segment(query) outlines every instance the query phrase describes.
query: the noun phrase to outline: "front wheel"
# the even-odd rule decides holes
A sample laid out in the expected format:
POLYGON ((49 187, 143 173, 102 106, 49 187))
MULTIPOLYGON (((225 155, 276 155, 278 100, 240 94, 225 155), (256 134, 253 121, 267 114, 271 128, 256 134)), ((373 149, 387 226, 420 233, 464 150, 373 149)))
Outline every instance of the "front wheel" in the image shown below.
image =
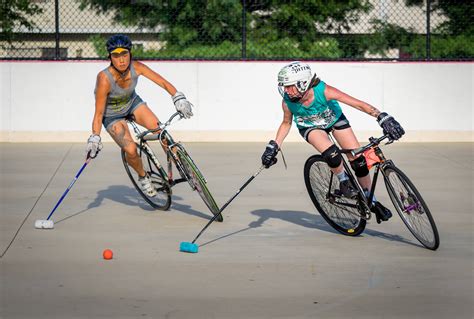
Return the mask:
POLYGON ((126 159, 126 153, 122 150, 121 154, 123 163, 128 176, 139 193, 153 208, 161 210, 168 210, 171 204, 171 190, 169 184, 165 179, 159 167, 155 163, 151 155, 147 151, 146 149, 141 147, 137 144, 137 150, 145 171, 149 175, 157 193, 155 196, 151 197, 147 196, 142 190, 139 185, 139 175, 128 163, 126 159))
POLYGON ((348 236, 356 236, 360 234, 364 231, 366 224, 366 220, 361 217, 361 212, 360 201, 345 198, 337 195, 335 190, 339 188, 339 181, 333 174, 324 160, 320 155, 314 155, 307 159, 304 168, 304 177, 307 190, 310 197, 313 203, 321 215, 329 225, 341 233, 348 236))
POLYGON ((203 176, 189 155, 182 147, 181 147, 177 149, 177 155, 180 162, 186 178, 190 184, 193 189, 196 190, 213 215, 220 214, 216 219, 217 221, 222 222, 223 218, 219 208, 208 188, 205 180, 203 176))
POLYGON ((439 236, 435 222, 424 200, 414 185, 402 171, 393 165, 388 165, 383 169, 386 187, 392 202, 401 218, 406 226, 419 242, 423 244, 427 249, 436 250, 439 246, 439 236))

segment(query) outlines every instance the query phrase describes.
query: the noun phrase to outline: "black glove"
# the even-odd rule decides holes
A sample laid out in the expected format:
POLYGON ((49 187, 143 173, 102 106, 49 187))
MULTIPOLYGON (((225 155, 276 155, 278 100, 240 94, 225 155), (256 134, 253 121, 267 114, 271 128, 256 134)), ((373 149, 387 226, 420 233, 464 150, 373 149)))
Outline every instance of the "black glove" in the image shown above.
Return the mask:
POLYGON ((395 140, 397 140, 401 138, 405 133, 404 129, 401 126, 392 116, 384 112, 381 112, 377 118, 377 120, 378 124, 382 127, 383 131, 383 133, 389 135, 390 139, 395 140))
POLYGON ((262 160, 262 165, 264 165, 266 169, 273 165, 277 162, 277 160, 276 156, 279 150, 279 146, 278 145, 274 140, 270 140, 266 147, 264 152, 261 158, 262 160))

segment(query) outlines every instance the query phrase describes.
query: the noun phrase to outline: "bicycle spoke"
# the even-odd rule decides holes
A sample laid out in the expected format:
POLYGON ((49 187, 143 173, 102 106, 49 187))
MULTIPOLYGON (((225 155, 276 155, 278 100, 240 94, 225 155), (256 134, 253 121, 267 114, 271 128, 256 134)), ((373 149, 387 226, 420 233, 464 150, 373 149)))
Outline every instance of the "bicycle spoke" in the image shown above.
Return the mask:
MULTIPOLYGON (((318 197, 318 202, 324 207, 329 218, 342 228, 351 229, 355 227, 359 224, 360 214, 357 208, 351 208, 342 204, 345 203, 349 203, 350 199, 340 198, 339 199, 342 203, 340 204, 330 202, 326 196, 329 192, 329 188, 330 172, 325 163, 317 164, 315 163, 310 171, 310 177, 311 186, 313 187, 315 196, 318 197)), ((334 189, 330 190, 331 194, 337 187, 339 182, 333 180, 332 186, 334 189)))
POLYGON ((426 247, 432 249, 436 249, 439 244, 439 236, 436 227, 429 211, 421 196, 412 183, 408 179, 399 169, 393 167, 389 167, 385 169, 388 180, 387 189, 394 205, 403 221, 412 234, 426 247))
MULTIPOLYGON (((420 237, 429 242, 433 241, 433 235, 429 221, 423 219, 423 215, 411 210, 404 209, 402 212, 405 219, 409 225, 413 228, 420 237), (425 227, 428 227, 428 235, 425 228, 425 227)), ((398 175, 394 174, 390 174, 389 178, 392 184, 399 194, 400 194, 401 200, 405 207, 406 198, 409 198, 408 190, 407 190, 405 185, 399 179, 398 175), (405 198, 405 200, 403 200, 402 194, 405 198)))
POLYGON ((140 195, 153 207, 157 209, 164 210, 168 209, 171 203, 171 191, 168 183, 164 178, 156 164, 155 164, 146 150, 137 145, 139 149, 138 154, 140 157, 145 171, 149 176, 156 192, 155 196, 151 197, 144 193, 140 186, 139 177, 137 173, 128 163, 124 152, 122 150, 122 160, 127 174, 140 195))

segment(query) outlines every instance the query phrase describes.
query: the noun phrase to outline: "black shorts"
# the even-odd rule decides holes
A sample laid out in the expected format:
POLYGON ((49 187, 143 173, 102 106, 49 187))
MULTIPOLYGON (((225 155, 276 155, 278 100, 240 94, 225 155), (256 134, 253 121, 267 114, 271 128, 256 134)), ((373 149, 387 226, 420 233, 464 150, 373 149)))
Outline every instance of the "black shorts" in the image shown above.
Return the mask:
POLYGON ((328 133, 329 133, 334 130, 340 130, 345 129, 351 127, 351 126, 348 120, 342 112, 341 114, 337 121, 331 126, 327 128, 323 128, 313 127, 303 128, 299 129, 299 132, 302 137, 307 141, 308 141, 308 137, 310 132, 314 130, 323 130, 328 133))

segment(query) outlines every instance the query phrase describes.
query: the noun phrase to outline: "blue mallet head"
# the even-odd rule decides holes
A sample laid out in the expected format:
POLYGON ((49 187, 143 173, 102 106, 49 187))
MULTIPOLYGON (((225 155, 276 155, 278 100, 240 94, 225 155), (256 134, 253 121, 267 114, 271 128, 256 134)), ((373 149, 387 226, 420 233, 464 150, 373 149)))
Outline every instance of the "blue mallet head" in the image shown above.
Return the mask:
POLYGON ((197 244, 188 242, 181 242, 180 245, 180 251, 183 252, 193 253, 197 253, 199 249, 199 247, 197 244))

